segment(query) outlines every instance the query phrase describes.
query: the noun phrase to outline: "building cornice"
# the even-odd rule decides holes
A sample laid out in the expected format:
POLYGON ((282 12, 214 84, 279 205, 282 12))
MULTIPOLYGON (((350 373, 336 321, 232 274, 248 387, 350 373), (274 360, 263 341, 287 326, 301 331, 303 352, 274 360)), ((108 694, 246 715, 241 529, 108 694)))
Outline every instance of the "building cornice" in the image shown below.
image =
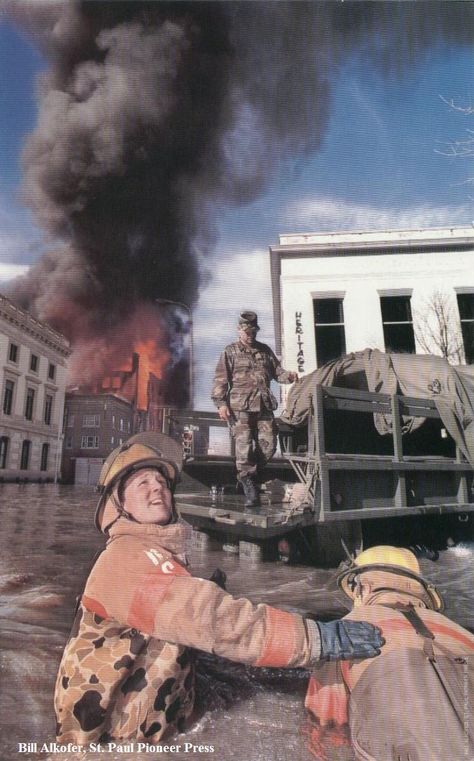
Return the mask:
POLYGON ((363 247, 367 245, 376 247, 381 246, 385 248, 391 245, 400 246, 406 245, 411 246, 418 243, 424 246, 439 242, 446 246, 450 240, 453 244, 465 242, 474 246, 474 226, 454 226, 450 227, 386 230, 345 231, 318 233, 302 233, 280 234, 278 244, 282 247, 302 247, 309 246, 325 248, 330 247, 344 248, 363 247))
POLYGON ((310 256, 330 257, 335 255, 339 256, 370 255, 390 255, 394 253, 404 254, 423 253, 427 254, 440 250, 448 252, 461 250, 466 251, 470 250, 474 251, 474 238, 470 238, 451 240, 442 240, 438 239, 413 241, 397 240, 371 242, 355 241, 341 243, 337 242, 294 244, 287 244, 270 247, 270 251, 278 255, 282 258, 302 258, 310 256))
POLYGON ((8 299, 4 296, 0 294, 0 317, 29 335, 56 352, 65 358, 67 358, 71 355, 72 351, 70 344, 66 337, 46 324, 34 318, 31 314, 16 306, 8 299))

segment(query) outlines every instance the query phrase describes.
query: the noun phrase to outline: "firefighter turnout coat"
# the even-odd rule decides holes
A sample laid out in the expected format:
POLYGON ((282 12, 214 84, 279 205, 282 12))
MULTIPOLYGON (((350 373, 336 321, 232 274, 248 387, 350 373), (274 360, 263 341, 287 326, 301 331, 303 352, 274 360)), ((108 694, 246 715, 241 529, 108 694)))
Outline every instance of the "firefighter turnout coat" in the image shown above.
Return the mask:
POLYGON ((261 666, 290 667, 307 666, 319 656, 320 644, 317 626, 301 617, 261 604, 255 605, 246 599, 235 599, 212 582, 192 576, 179 558, 184 548, 184 527, 178 523, 165 526, 137 524, 121 518, 111 529, 106 549, 99 557, 89 576, 77 613, 72 633, 64 652, 56 683, 55 704, 58 741, 85 744, 96 741, 137 739, 152 742, 159 740, 168 728, 182 729, 194 708, 194 671, 188 648, 196 648, 246 664, 261 666))
POLYGON ((330 663, 315 667, 309 683, 305 704, 313 719, 310 742, 318 756, 331 758, 331 749, 327 744, 341 744, 341 737, 350 735, 352 747, 358 761, 393 761, 397 759, 416 761, 464 761, 474 755, 474 635, 441 614, 427 608, 417 600, 394 591, 378 597, 376 604, 358 606, 345 618, 367 621, 380 627, 386 643, 377 659, 330 663))

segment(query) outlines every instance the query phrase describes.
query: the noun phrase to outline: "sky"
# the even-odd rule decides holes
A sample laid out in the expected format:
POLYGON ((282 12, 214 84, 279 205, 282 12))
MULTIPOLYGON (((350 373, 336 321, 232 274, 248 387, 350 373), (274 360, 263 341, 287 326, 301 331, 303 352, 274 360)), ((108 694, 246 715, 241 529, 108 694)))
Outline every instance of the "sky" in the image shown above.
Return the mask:
MULTIPOLYGON (((469 109, 474 105, 473 82, 474 63, 472 45, 459 44, 452 40, 430 44, 401 74, 377 64, 362 46, 353 50, 335 67, 329 60, 325 74, 331 89, 327 123, 319 146, 304 156, 281 161, 261 194, 254 200, 236 207, 222 206, 216 214, 218 236, 212 256, 205 262, 206 276, 193 317, 195 372, 195 409, 212 409, 209 397, 214 367, 221 349, 235 337, 238 312, 247 307, 257 310, 262 328, 259 339, 274 345, 268 246, 278 243, 278 236, 285 233, 448 226, 470 224, 474 219, 470 160, 449 154, 451 143, 468 139, 474 124, 469 109)), ((22 200, 22 149, 29 134, 35 129, 38 118, 37 77, 48 68, 48 63, 24 30, 0 16, 0 286, 35 262, 50 244, 22 200)))

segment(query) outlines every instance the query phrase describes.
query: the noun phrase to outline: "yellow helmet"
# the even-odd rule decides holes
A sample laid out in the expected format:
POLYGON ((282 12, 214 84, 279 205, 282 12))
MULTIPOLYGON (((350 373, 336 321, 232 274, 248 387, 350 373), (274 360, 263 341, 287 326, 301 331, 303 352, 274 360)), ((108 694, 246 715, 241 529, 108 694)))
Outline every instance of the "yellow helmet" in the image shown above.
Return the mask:
POLYGON ((157 468, 165 475, 173 491, 179 479, 179 475, 182 468, 182 447, 167 435, 150 431, 137 434, 131 437, 123 444, 112 451, 103 464, 98 483, 97 490, 101 492, 95 515, 95 524, 99 531, 106 531, 111 522, 107 521, 108 526, 104 526, 103 521, 106 505, 113 489, 121 480, 135 471, 145 468, 157 468))
MULTIPOLYGON (((419 582, 427 593, 434 610, 443 610, 443 601, 436 587, 425 580, 421 575, 420 567, 416 556, 408 549, 397 547, 380 545, 365 550, 355 558, 351 566, 341 573, 337 580, 339 586, 350 599, 355 599, 355 586, 353 582, 359 574, 374 570, 386 571, 396 576, 403 576, 411 578, 419 582)), ((393 589, 397 589, 396 583, 393 589)))

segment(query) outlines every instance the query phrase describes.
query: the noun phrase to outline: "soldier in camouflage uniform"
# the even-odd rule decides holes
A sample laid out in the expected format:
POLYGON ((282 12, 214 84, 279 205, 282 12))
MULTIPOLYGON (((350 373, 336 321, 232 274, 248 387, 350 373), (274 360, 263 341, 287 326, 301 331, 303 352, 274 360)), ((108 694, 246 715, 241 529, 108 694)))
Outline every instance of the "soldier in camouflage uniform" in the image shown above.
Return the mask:
POLYGON ((93 742, 138 740, 153 743, 172 730, 182 731, 194 708, 194 670, 189 648, 197 648, 243 663, 260 666, 306 667, 323 658, 376 656, 382 643, 379 631, 369 625, 320 624, 263 604, 255 605, 246 599, 235 599, 211 581, 190 576, 184 554, 184 527, 177 521, 172 493, 179 471, 180 446, 164 435, 150 432, 138 434, 113 452, 105 462, 99 482, 103 489, 96 513, 96 525, 109 536, 106 546, 89 575, 57 676, 55 698, 58 742, 86 745, 93 742))
POLYGON ((256 334, 259 329, 256 312, 251 311, 241 312, 238 327, 238 341, 227 346, 220 357, 216 368, 212 395, 212 399, 218 410, 220 418, 228 422, 235 440, 237 475, 246 496, 246 506, 258 505, 259 500, 256 482, 263 468, 275 452, 277 440, 277 428, 273 413, 277 406, 277 402, 270 388, 271 381, 275 380, 281 383, 291 383, 297 380, 297 373, 284 370, 272 350, 265 344, 256 341, 256 334))

